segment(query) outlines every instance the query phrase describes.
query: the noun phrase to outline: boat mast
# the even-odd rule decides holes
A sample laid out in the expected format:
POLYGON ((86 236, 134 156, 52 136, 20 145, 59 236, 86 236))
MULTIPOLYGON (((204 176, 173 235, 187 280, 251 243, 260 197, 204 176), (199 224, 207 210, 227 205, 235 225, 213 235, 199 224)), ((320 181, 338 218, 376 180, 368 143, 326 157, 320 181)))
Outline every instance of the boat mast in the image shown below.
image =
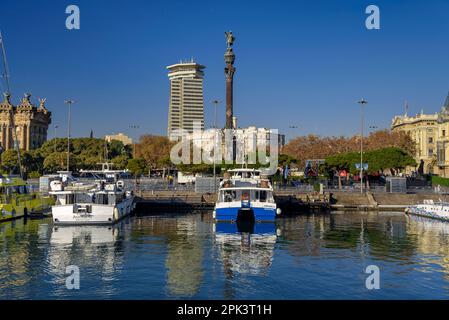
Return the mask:
MULTIPOLYGON (((14 110, 15 109, 11 108, 10 115, 10 129, 12 132, 14 145, 17 149, 18 161, 20 177, 23 178, 22 169, 21 163, 20 148, 19 142, 17 138, 17 134, 14 119, 14 110)), ((9 71, 7 62, 6 53, 1 32, 0 30, 0 45, 2 49, 3 65, 3 72, 2 76, 5 80, 5 84, 6 94, 11 95, 10 85, 9 78, 9 71)))

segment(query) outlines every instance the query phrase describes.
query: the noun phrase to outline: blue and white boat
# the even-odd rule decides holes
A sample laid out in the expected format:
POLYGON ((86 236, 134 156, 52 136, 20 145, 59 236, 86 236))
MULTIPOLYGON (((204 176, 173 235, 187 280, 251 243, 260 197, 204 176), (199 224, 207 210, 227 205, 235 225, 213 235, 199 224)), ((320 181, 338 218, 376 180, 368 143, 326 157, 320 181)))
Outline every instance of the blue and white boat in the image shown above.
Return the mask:
POLYGON ((268 179, 261 175, 261 170, 251 169, 234 169, 228 171, 220 185, 218 193, 218 197, 213 214, 215 221, 252 221, 256 222, 267 221, 274 221, 277 214, 281 213, 274 200, 273 195, 273 189, 268 179))

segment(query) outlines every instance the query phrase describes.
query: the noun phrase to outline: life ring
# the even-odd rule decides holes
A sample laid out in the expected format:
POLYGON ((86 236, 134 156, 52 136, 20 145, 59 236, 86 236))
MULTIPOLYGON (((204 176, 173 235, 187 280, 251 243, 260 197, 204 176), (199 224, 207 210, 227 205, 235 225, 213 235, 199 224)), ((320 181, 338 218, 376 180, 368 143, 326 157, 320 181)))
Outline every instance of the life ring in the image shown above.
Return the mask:
POLYGON ((114 208, 114 220, 117 221, 120 219, 120 216, 118 208, 114 208))

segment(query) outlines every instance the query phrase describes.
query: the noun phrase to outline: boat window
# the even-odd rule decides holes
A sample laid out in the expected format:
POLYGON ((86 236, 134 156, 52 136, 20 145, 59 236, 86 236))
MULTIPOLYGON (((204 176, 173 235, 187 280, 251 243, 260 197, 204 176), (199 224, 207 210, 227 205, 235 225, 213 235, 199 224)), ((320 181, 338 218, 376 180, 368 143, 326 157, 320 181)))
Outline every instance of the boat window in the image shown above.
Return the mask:
POLYGON ((235 200, 236 196, 236 192, 233 190, 228 190, 224 192, 224 202, 231 202, 235 200))
POLYGON ((115 194, 111 193, 112 194, 108 194, 108 203, 111 204, 116 204, 116 198, 115 194))
POLYGON ((66 197, 66 204, 74 204, 75 202, 75 194, 67 194, 66 197))
POLYGON ((261 190, 260 193, 260 202, 266 202, 267 200, 267 191, 263 190, 261 190))
POLYGON ((108 195, 103 193, 98 193, 97 195, 96 193, 95 199, 95 203, 98 204, 102 204, 107 205, 108 203, 108 195))

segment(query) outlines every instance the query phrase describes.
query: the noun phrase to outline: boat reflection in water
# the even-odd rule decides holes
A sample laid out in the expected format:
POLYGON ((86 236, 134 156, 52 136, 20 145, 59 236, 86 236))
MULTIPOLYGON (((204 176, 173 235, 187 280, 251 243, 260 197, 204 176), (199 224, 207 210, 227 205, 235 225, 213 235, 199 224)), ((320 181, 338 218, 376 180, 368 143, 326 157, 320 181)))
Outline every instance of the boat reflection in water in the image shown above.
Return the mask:
POLYGON ((82 226, 49 226, 50 230, 49 248, 47 256, 47 270, 52 276, 52 283, 55 285, 53 294, 58 297, 68 295, 73 298, 77 291, 70 291, 66 290, 65 286, 61 286, 67 276, 65 267, 73 265, 78 267, 82 278, 91 277, 90 283, 83 282, 84 287, 98 287, 94 292, 100 292, 104 295, 110 295, 116 290, 113 285, 113 280, 117 277, 117 273, 123 264, 123 251, 121 240, 124 221, 111 227, 86 225, 82 226))
POLYGON ((232 278, 235 273, 241 274, 260 275, 268 273, 272 264, 274 249, 277 237, 275 223, 249 223, 239 222, 235 223, 225 222, 217 222, 214 224, 215 244, 220 253, 220 258, 225 272, 226 278, 232 278))
POLYGON ((449 235, 449 223, 447 222, 425 217, 413 215, 407 215, 406 218, 410 229, 417 233, 433 233, 433 235, 436 239, 440 236, 445 236, 449 235))

